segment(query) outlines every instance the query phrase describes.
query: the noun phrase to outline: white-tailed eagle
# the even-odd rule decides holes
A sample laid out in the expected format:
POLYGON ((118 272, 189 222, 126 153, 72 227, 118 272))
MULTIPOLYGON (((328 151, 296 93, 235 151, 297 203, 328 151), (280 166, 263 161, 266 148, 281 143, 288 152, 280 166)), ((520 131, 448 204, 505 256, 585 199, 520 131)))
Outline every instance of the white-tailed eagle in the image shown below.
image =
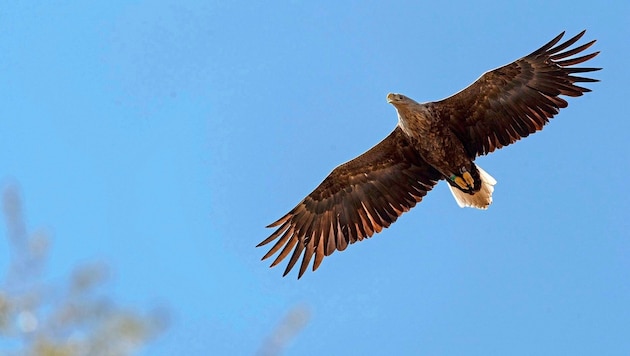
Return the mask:
POLYGON ((360 156, 335 168, 321 184, 288 213, 267 227, 277 227, 274 233, 257 246, 262 246, 277 240, 271 249, 264 255, 263 260, 280 251, 270 267, 277 265, 293 251, 283 275, 288 273, 302 256, 298 277, 302 276, 314 255, 312 269, 316 270, 324 258, 336 250, 343 251, 348 245, 369 237, 392 224, 400 215, 413 207, 442 179, 446 180, 459 206, 485 209, 492 203, 492 194, 496 180, 474 163, 474 159, 515 142, 539 130, 568 103, 560 96, 577 97, 590 90, 575 84, 599 81, 579 75, 602 68, 574 67, 595 57, 599 52, 577 56, 594 44, 596 40, 568 49, 584 35, 583 31, 564 43, 558 44, 564 32, 534 52, 509 64, 485 73, 467 88, 441 101, 420 103, 400 94, 388 94, 387 99, 398 111, 398 124, 388 137, 360 156))

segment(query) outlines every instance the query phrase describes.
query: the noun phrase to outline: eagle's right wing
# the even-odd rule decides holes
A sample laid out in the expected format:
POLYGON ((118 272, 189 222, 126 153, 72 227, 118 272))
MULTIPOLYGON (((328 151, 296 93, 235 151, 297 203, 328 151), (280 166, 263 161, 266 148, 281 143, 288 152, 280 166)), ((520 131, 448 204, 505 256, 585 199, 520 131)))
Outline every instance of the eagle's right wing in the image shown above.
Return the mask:
POLYGON ((324 256, 328 256, 336 250, 342 251, 350 244, 369 237, 387 227, 403 213, 416 205, 437 182, 442 175, 425 162, 411 146, 401 129, 397 127, 388 137, 360 156, 335 168, 325 180, 310 194, 288 213, 268 227, 278 227, 274 233, 257 246, 265 245, 277 239, 276 243, 262 259, 266 259, 282 249, 270 267, 277 265, 294 250, 284 273, 285 276, 303 254, 298 279, 304 273, 314 255, 313 271, 317 269, 324 256))

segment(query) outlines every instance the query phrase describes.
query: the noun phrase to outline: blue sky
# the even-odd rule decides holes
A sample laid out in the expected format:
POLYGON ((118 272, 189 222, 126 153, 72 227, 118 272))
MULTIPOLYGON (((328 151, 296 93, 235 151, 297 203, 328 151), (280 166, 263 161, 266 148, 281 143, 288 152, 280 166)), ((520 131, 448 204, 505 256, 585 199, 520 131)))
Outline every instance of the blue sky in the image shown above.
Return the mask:
MULTIPOLYGON (((628 92, 630 51, 630 6, 627 2, 546 1, 524 2, 340 2, 323 5, 315 2, 203 2, 181 1, 30 2, 4 1, 0 7, 0 175, 3 184, 19 182, 29 226, 50 231, 53 241, 49 270, 53 277, 66 275, 75 265, 96 259, 106 261, 115 273, 109 289, 120 303, 141 308, 165 304, 174 316, 169 330, 143 351, 148 355, 254 354, 291 307, 302 306, 311 314, 308 323, 287 348, 287 354, 404 354, 433 355, 630 354, 630 231, 628 122, 625 107, 628 92), (337 165, 359 155, 386 136, 396 124, 395 109, 384 100, 388 92, 401 92, 419 101, 439 100, 464 88, 484 72, 526 55, 565 29, 571 35, 587 28, 585 40, 599 39, 594 48, 603 52, 591 64, 605 69, 593 75, 603 81, 589 85, 593 92, 574 100, 541 132, 477 161, 498 180, 492 206, 486 211, 459 208, 442 182, 417 206, 386 231, 325 259, 318 271, 297 280, 295 273, 281 279, 283 267, 271 269, 260 259, 266 250, 253 248, 272 231, 263 228, 291 209, 337 165)), ((8 264, 8 246, 0 243, 0 268, 8 264)))

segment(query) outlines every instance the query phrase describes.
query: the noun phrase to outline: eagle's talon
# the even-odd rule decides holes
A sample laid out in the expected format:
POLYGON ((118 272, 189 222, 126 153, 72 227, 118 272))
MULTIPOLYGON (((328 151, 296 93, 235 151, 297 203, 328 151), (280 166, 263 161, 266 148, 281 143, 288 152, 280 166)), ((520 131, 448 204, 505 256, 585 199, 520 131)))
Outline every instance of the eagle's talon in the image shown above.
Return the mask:
POLYGON ((463 190, 465 190, 469 189, 469 187, 467 183, 462 178, 462 177, 457 176, 454 178, 454 182, 463 190))
POLYGON ((466 171, 463 173, 463 177, 466 182, 467 182, 469 187, 474 187, 474 180, 470 173, 466 171))

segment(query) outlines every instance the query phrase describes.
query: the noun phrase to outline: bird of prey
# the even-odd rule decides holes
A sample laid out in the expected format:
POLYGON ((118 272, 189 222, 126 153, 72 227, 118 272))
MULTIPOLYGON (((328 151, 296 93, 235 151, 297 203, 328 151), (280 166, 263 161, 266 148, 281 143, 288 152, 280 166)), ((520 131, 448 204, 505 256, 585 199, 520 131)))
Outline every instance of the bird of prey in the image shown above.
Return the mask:
POLYGON ((348 245, 372 236, 396 221, 399 216, 413 207, 442 179, 446 180, 458 206, 486 209, 491 203, 496 180, 473 162, 476 158, 513 143, 538 131, 568 103, 560 96, 577 97, 591 90, 575 84, 599 81, 579 75, 602 68, 574 67, 595 57, 599 52, 576 56, 590 47, 595 40, 570 49, 586 32, 582 32, 558 45, 564 32, 534 52, 509 64, 487 72, 465 89, 445 99, 434 102, 419 103, 401 94, 388 93, 387 100, 397 110, 398 122, 394 130, 382 141, 358 157, 335 168, 318 187, 283 217, 268 226, 278 228, 257 246, 263 246, 277 239, 274 246, 264 255, 263 260, 281 251, 270 266, 275 266, 293 252, 284 273, 285 277, 302 255, 298 278, 302 276, 314 255, 313 271, 319 267, 324 257, 332 254, 335 250, 344 251, 348 245))

